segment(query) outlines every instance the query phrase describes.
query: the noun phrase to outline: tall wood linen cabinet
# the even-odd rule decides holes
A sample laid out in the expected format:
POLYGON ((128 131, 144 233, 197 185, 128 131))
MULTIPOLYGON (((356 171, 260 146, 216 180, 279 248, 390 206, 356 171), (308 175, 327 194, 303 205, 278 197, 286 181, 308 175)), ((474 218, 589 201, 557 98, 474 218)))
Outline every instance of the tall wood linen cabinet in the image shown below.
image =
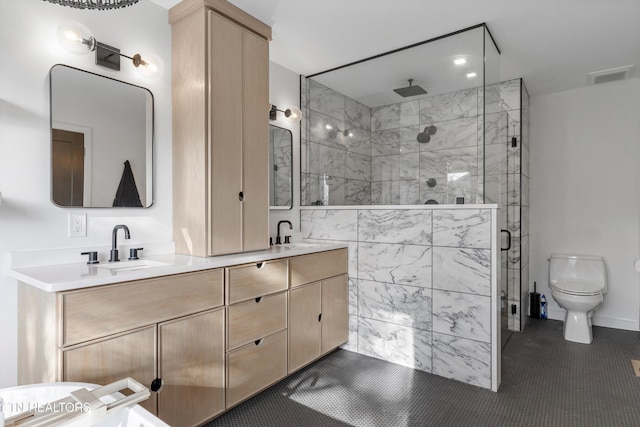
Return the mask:
POLYGON ((271 28, 225 0, 184 0, 169 11, 169 20, 172 26, 173 186, 174 239, 177 253, 199 256, 211 256, 265 249, 269 248, 268 235, 268 176, 269 44, 271 37, 271 28))

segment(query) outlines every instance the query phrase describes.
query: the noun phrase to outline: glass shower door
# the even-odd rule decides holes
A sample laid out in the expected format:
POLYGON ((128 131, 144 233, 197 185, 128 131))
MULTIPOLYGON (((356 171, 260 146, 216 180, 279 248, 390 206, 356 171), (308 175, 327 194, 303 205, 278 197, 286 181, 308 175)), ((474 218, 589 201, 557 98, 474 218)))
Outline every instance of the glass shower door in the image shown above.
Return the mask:
POLYGON ((500 230, 499 240, 501 245, 499 270, 501 325, 501 343, 503 348, 513 332, 509 327, 510 306, 508 256, 511 240, 510 232, 508 230, 509 219, 508 196, 509 192, 508 165, 508 113, 501 104, 497 113, 488 113, 485 118, 487 129, 484 148, 485 190, 485 203, 497 204, 499 208, 498 213, 498 226, 500 230))

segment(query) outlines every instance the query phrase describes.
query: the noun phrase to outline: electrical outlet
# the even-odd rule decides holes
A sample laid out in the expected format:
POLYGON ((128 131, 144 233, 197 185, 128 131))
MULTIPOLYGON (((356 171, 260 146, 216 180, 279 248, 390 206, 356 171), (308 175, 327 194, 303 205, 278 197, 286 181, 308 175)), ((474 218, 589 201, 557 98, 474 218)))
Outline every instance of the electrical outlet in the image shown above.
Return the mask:
POLYGON ((71 212, 68 216, 68 237, 86 237, 87 233, 86 228, 86 213, 71 214, 71 212))

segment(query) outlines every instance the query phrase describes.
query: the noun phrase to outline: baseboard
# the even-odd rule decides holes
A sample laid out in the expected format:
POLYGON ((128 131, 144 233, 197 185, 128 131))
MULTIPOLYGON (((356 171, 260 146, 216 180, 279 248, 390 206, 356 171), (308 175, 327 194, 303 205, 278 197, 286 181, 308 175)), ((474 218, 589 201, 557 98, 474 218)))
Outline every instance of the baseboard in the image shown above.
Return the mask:
MULTIPOLYGON (((638 329, 638 320, 613 318, 604 316, 600 316, 596 313, 592 319, 593 325, 603 327, 625 330, 636 331, 640 330, 638 329)), ((561 310, 553 309, 548 309, 548 319, 564 321, 565 310, 559 309, 561 310)))

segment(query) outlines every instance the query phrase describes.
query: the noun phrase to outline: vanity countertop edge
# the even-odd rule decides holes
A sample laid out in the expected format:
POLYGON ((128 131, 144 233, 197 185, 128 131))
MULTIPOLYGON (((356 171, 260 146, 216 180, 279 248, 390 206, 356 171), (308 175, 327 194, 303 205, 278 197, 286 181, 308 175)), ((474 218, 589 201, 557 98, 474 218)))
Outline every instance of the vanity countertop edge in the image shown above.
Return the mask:
POLYGON ((9 271, 9 276, 47 292, 55 292, 66 291, 98 286, 193 272, 284 258, 339 249, 348 248, 346 244, 297 244, 273 246, 267 250, 241 253, 211 257, 198 257, 176 254, 170 254, 147 256, 142 259, 165 264, 151 267, 125 271, 114 271, 95 265, 89 265, 85 263, 79 263, 52 265, 13 269, 9 271))

